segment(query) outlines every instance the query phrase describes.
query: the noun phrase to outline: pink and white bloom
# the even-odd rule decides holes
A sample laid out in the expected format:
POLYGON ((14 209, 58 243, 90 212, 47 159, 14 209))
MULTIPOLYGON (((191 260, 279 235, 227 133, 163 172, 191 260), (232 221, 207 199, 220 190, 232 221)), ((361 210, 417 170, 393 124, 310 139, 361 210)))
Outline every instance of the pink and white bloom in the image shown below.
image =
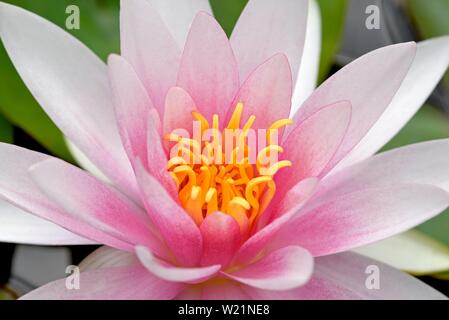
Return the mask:
POLYGON ((123 0, 121 6, 121 55, 111 55, 106 66, 88 48, 62 30, 34 14, 0 2, 0 36, 16 68, 35 98, 84 158, 83 162, 101 172, 101 179, 64 161, 8 144, 0 144, 0 196, 6 201, 0 215, 0 240, 47 245, 100 243, 105 245, 82 262, 81 290, 67 290, 64 278, 37 289, 23 298, 34 299, 267 299, 397 298, 436 299, 445 297, 414 278, 381 263, 346 251, 401 233, 442 212, 449 204, 449 139, 422 143, 372 156, 418 111, 449 65, 449 38, 443 37, 420 43, 404 43, 381 48, 359 58, 333 76, 315 90, 319 48, 319 15, 315 2, 292 0, 250 0, 229 39, 211 15, 207 0, 123 0), (248 121, 257 130, 294 123, 284 129, 277 149, 285 166, 264 171, 251 164, 245 175, 237 165, 226 170, 205 162, 197 169, 170 158, 165 137, 177 128, 191 129, 192 114, 206 126, 244 128, 240 121, 248 121), (380 290, 370 290, 365 286, 367 265, 378 265, 382 279, 380 290), (31 213, 50 222, 37 219, 24 212, 31 213), (239 190, 236 178, 242 179, 239 190), (205 174, 215 172, 212 179, 205 174))

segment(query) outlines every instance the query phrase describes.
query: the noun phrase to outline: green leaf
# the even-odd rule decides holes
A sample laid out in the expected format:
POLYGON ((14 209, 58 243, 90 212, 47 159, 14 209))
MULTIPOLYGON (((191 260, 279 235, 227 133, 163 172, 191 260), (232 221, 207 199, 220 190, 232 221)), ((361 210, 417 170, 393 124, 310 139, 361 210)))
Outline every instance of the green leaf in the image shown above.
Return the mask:
POLYGON ((319 83, 326 79, 334 62, 335 56, 340 47, 344 30, 347 2, 346 0, 317 0, 320 8, 322 29, 322 43, 319 76, 319 83))
POLYGON ((434 274, 432 276, 438 279, 443 280, 449 280, 449 271, 447 272, 446 272, 434 274))
POLYGON ((13 294, 13 293, 8 290, 6 290, 2 288, 0 288, 0 300, 14 300, 15 298, 13 294))
MULTIPOLYGON (((410 0, 408 2, 410 14, 414 20, 418 30, 422 38, 426 39, 439 36, 449 35, 449 1, 445 0, 410 0)), ((449 89, 449 71, 445 77, 445 84, 449 89)))
POLYGON ((0 114, 0 141, 3 142, 12 143, 13 141, 13 128, 11 124, 0 114))
MULTIPOLYGON (((425 105, 400 132, 396 137, 385 146, 383 150, 391 149, 415 143, 436 139, 449 138, 449 116, 446 114, 428 105, 425 105)), ((448 245, 449 245, 449 210, 446 211, 425 223, 417 227, 419 230, 448 245)))
POLYGON ((449 11, 449 2, 446 0, 434 0, 430 1, 426 0, 411 0, 408 1, 410 13, 411 13, 422 36, 426 38, 445 35, 449 33, 449 21, 448 17, 449 11))
POLYGON ((210 2, 214 16, 220 24, 228 36, 230 36, 235 25, 240 15, 248 1, 249 0, 225 0, 227 1, 219 0, 210 0, 210 2))
MULTIPOLYGON (((65 23, 67 18, 66 9, 68 5, 77 5, 80 10, 80 30, 67 30, 88 46, 104 60, 111 53, 119 51, 119 0, 71 0, 49 1, 21 0, 6 0, 6 2, 19 6, 35 13, 55 23, 65 29, 65 23)), ((23 83, 9 59, 2 45, 0 45, 0 73, 2 80, 0 84, 0 111, 14 124, 21 128, 49 150, 61 158, 72 161, 72 157, 67 149, 61 133, 37 103, 23 83)))

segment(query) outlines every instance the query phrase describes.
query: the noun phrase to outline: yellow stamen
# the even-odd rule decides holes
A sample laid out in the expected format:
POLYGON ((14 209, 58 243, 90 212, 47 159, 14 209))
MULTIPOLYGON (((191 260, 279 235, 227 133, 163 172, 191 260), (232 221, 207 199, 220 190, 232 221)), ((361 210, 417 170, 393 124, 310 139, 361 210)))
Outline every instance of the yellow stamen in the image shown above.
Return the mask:
POLYGON ((268 176, 260 176, 249 181, 246 187, 245 194, 245 196, 248 201, 254 209, 258 210, 259 208, 259 204, 258 199, 254 196, 254 192, 255 192, 259 193, 259 189, 256 190, 257 187, 263 183, 267 182, 272 180, 272 178, 268 176))
POLYGON ((283 160, 274 164, 267 169, 266 168, 262 168, 259 170, 260 174, 269 176, 273 176, 282 168, 289 167, 293 166, 292 165, 291 161, 287 160, 283 160))
POLYGON ((219 119, 217 114, 214 114, 213 117, 213 129, 218 131, 219 129, 219 119))
POLYGON ((193 110, 192 115, 195 119, 201 123, 201 128, 202 132, 203 132, 209 129, 209 123, 205 117, 201 114, 193 110))
POLYGON ((274 133, 278 133, 280 128, 284 127, 288 125, 292 125, 293 124, 293 120, 291 119, 280 119, 272 124, 268 130, 267 133, 267 143, 268 145, 272 144, 272 141, 274 133))
POLYGON ((243 105, 242 103, 238 103, 232 115, 228 125, 227 128, 229 129, 233 129, 235 130, 239 128, 240 126, 241 117, 243 112, 243 105))
POLYGON ((252 114, 242 126, 243 104, 238 102, 226 128, 233 131, 232 142, 238 141, 237 146, 231 145, 233 149, 230 155, 225 155, 224 148, 226 141, 226 135, 221 136, 219 130, 220 123, 218 115, 213 114, 211 123, 201 114, 197 112, 192 112, 193 119, 200 122, 202 132, 212 128, 213 141, 200 141, 179 136, 175 134, 169 134, 165 136, 166 140, 177 145, 176 153, 167 163, 167 170, 175 182, 178 189, 180 203, 196 223, 200 225, 205 217, 219 210, 231 216, 238 222, 243 236, 248 236, 250 231, 271 202, 276 191, 276 184, 273 178, 280 169, 289 167, 293 164, 287 160, 277 161, 275 157, 284 151, 282 147, 273 143, 274 133, 279 129, 293 122, 289 119, 282 119, 273 123, 267 130, 267 147, 263 148, 257 155, 255 164, 250 163, 250 154, 248 133, 254 124, 256 117, 252 114), (276 161, 271 164, 272 156, 276 161))
POLYGON ((257 156, 257 161, 256 165, 259 171, 261 167, 267 164, 267 159, 272 152, 281 153, 283 152, 283 148, 281 146, 275 145, 270 145, 261 150, 257 156))
POLYGON ((244 126, 243 128, 243 132, 244 136, 246 136, 248 131, 252 126, 253 125, 255 120, 255 116, 253 115, 251 116, 250 116, 248 120, 244 126))

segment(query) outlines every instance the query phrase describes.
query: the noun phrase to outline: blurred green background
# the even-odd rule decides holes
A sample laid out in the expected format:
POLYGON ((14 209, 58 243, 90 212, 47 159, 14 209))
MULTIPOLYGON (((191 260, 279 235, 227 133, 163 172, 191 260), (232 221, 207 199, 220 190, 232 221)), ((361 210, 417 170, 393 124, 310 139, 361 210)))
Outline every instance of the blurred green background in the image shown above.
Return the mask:
MULTIPOLYGON (((42 110, 26 88, 9 60, 4 49, 0 43, 0 140, 49 153, 72 162, 74 162, 65 144, 61 133, 42 110)), ((79 39, 105 60, 110 53, 119 53, 119 0, 3 0, 34 12, 65 29, 66 6, 76 5, 80 8, 81 28, 77 30, 67 30, 79 39)), ((340 67, 336 61, 336 56, 340 49, 343 35, 348 4, 348 0, 318 0, 322 17, 322 45, 319 78, 320 83, 340 67)), ((417 40, 427 39, 436 36, 449 34, 449 0, 409 0, 400 2, 405 9, 408 21, 413 27, 417 40)), ((446 112, 438 106, 426 104, 405 127, 384 149, 388 149, 427 140, 449 137, 449 118, 446 112)), ((214 14, 229 36, 237 19, 247 0, 210 0, 214 14)), ((418 228, 449 246, 449 210, 418 228)), ((442 89, 449 93, 449 74, 447 74, 442 89)), ((0 299, 7 294, 0 292, 0 299)))

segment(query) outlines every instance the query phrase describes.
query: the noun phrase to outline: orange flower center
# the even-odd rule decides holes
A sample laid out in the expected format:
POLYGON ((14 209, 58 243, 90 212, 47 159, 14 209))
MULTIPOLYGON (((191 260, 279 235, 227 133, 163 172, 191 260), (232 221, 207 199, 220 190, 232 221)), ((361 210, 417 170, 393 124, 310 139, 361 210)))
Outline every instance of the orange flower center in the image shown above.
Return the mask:
POLYGON ((165 136, 166 140, 175 143, 170 154, 170 159, 167 164, 167 169, 177 185, 180 203, 199 226, 206 216, 218 211, 228 214, 237 221, 243 233, 247 233, 268 206, 276 191, 276 185, 272 177, 282 168, 292 166, 291 162, 287 160, 278 161, 277 156, 284 151, 277 143, 278 130, 284 126, 292 124, 292 119, 282 119, 272 124, 267 130, 258 130, 258 138, 262 131, 265 144, 261 144, 261 138, 257 139, 252 129, 255 119, 254 115, 250 116, 241 129, 240 125, 243 109, 243 103, 238 103, 226 128, 220 131, 218 115, 213 115, 212 126, 203 115, 197 112, 192 113, 194 119, 198 124, 201 134, 190 138, 173 133, 165 136), (203 139, 206 134, 209 138, 203 139), (256 148, 261 149, 256 152, 256 148))

